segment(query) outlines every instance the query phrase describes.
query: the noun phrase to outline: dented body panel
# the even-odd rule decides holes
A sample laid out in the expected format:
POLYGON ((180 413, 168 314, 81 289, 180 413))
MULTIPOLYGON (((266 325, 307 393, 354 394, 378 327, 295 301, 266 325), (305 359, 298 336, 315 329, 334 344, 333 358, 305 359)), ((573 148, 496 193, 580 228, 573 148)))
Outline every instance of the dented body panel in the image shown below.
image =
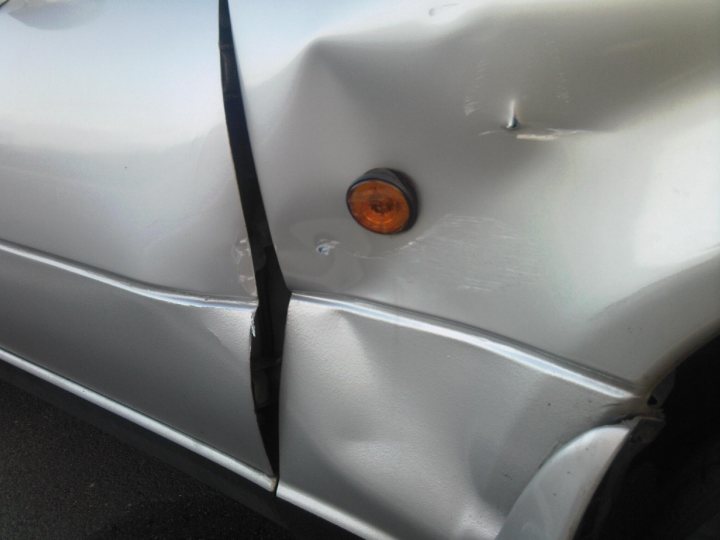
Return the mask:
POLYGON ((580 492, 556 500, 532 486, 562 484, 564 471, 546 460, 565 444, 599 426, 644 413, 651 389, 690 352, 720 330, 720 60, 720 4, 709 2, 490 0, 451 2, 369 0, 328 4, 319 0, 258 3, 234 0, 229 3, 250 137, 274 242, 287 285, 295 293, 290 303, 280 402, 281 473, 278 495, 366 537, 495 538, 507 520, 506 538, 533 525, 566 538, 577 524, 591 494, 625 436, 621 428, 609 428, 612 441, 588 463, 580 492), (404 234, 375 236, 357 226, 344 206, 345 191, 357 177, 378 166, 402 171, 413 180, 420 201, 417 223, 404 234), (507 351, 525 351, 526 364, 507 351), (599 388, 614 388, 614 395, 597 394, 599 388), (586 376, 592 390, 576 383, 586 376))
POLYGON ((654 388, 683 358, 720 329, 720 3, 703 1, 405 0, 294 0, 195 2, 0 0, 0 59, 11 76, 0 85, 0 360, 115 413, 261 486, 266 501, 287 501, 366 538, 570 538, 595 490, 632 432, 626 419, 655 413, 647 401, 654 388), (345 193, 354 180, 375 167, 399 171, 418 192, 417 220, 408 231, 377 236, 359 227, 348 212, 345 193))
MULTIPOLYGON (((559 447, 597 425, 609 424, 644 410, 643 399, 624 388, 587 375, 555 359, 474 330, 407 313, 353 301, 294 294, 290 303, 280 406, 280 478, 278 496, 307 509, 365 538, 495 538, 522 492, 544 463, 559 447)), ((564 524, 562 508, 574 508, 575 497, 565 497, 556 502, 557 528, 564 524)), ((586 480, 600 481, 596 469, 586 469, 586 480)), ((522 511, 513 521, 535 518, 522 511)))
POLYGON ((291 289, 351 296, 416 311, 476 327, 558 355, 646 390, 720 326, 720 162, 720 59, 719 6, 716 2, 635 1, 557 2, 538 0, 439 3, 371 0, 336 4, 310 0, 272 2, 270 6, 235 0, 231 5, 250 132, 272 232, 285 277, 291 289), (344 192, 354 178, 379 165, 404 171, 416 182, 421 207, 415 228, 394 237, 371 235, 356 226, 343 207, 344 192))

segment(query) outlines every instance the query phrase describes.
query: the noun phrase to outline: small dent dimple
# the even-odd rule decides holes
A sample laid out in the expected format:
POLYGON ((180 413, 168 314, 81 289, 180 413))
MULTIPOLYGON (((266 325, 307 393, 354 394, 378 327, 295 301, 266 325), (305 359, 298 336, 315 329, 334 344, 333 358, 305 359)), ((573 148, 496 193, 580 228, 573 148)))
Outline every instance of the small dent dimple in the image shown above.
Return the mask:
POLYGON ((340 243, 337 241, 321 239, 316 245, 315 250, 318 254, 325 256, 329 256, 337 246, 340 243))

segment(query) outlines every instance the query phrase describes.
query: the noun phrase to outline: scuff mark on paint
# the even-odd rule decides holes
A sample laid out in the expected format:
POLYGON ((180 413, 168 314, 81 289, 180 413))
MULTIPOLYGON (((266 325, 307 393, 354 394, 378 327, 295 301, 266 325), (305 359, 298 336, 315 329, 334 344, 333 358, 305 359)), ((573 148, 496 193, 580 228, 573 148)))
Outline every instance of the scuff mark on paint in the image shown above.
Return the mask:
POLYGON ((543 142, 552 141, 563 138, 591 133, 590 131, 584 130, 572 130, 548 128, 549 129, 542 130, 523 132, 517 134, 515 139, 522 140, 539 141, 543 142))
POLYGON ((329 240, 321 239, 316 245, 315 249, 318 254, 325 256, 329 256, 335 248, 339 245, 338 241, 329 240))

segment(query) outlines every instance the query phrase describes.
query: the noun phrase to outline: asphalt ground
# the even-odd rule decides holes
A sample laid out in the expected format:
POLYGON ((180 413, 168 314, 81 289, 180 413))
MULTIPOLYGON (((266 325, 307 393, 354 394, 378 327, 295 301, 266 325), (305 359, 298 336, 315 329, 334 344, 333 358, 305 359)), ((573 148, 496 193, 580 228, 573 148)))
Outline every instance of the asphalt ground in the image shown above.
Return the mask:
POLYGON ((0 381, 0 539, 155 538, 208 538, 288 539, 290 535, 282 528, 181 472, 124 444, 102 431, 7 383, 0 381))

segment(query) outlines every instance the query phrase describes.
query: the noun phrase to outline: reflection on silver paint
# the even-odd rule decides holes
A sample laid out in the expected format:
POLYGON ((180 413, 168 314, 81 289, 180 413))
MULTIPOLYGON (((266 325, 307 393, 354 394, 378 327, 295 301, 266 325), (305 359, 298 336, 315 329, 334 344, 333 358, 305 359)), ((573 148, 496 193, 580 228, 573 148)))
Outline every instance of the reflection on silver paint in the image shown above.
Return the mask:
POLYGON ((623 445, 630 433, 628 425, 615 425, 596 428, 576 438, 552 455, 532 479, 510 511, 497 540, 572 540, 585 510, 612 461, 623 445))
POLYGON ((37 28, 49 30, 59 30, 73 27, 88 23, 98 16, 103 8, 106 0, 10 0, 5 8, 8 14, 25 24, 37 28))
POLYGON ((172 428, 121 404, 55 374, 6 351, 0 349, 0 360, 21 369, 34 376, 39 378, 105 409, 195 453, 270 491, 274 490, 277 480, 248 466, 221 452, 172 428))
POLYGON ((123 2, 96 0, 13 0, 0 9, 0 62, 4 73, 0 93, 0 238, 144 282, 198 293, 254 298, 256 293, 251 260, 247 253, 245 229, 229 146, 222 97, 218 42, 218 2, 123 2))
POLYGON ((254 155, 280 262, 290 289, 344 295, 402 307, 486 330, 624 379, 646 392, 682 355, 720 328, 720 55, 720 2, 628 1, 477 0, 460 2, 364 0, 328 3, 322 0, 279 0, 271 3, 231 0, 231 15, 254 155), (346 211, 343 194, 356 175, 379 165, 404 171, 415 181, 423 208, 411 232, 380 238, 358 228, 346 211), (329 255, 315 248, 320 238, 338 243, 329 255))
POLYGON ((197 442, 200 453, 224 465, 223 459, 237 472, 268 488, 272 487, 271 471, 255 418, 249 365, 251 324, 257 302, 174 293, 77 266, 40 253, 0 242, 0 343, 7 352, 39 366, 33 372, 76 393, 81 386, 91 393, 83 396, 103 406, 118 402, 109 409, 134 421, 147 417, 141 424, 191 449, 197 442), (45 376, 45 371, 57 374, 56 378, 45 376))
POLYGON ((438 538, 495 538, 516 501, 544 461, 560 446, 591 428, 643 411, 643 399, 617 383, 490 335, 394 309, 329 298, 293 294, 287 323, 280 410, 281 475, 277 495, 365 537, 438 538))

